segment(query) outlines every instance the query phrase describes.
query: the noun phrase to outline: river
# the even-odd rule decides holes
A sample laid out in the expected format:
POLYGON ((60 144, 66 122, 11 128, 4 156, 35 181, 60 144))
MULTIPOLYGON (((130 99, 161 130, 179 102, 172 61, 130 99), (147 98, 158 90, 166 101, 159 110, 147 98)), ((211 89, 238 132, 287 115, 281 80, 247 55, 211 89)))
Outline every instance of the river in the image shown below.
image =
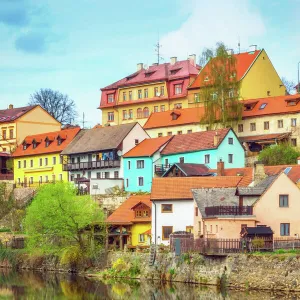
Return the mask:
POLYGON ((292 294, 275 294, 264 292, 219 291, 215 287, 211 287, 180 283, 163 285, 158 282, 132 281, 115 281, 109 280, 104 282, 96 279, 67 274, 31 272, 16 272, 8 270, 0 270, 0 299, 76 299, 143 299, 141 300, 170 299, 174 300, 183 299, 203 299, 207 300, 222 299, 232 299, 236 300, 245 299, 257 300, 270 299, 300 299, 300 295, 292 294))

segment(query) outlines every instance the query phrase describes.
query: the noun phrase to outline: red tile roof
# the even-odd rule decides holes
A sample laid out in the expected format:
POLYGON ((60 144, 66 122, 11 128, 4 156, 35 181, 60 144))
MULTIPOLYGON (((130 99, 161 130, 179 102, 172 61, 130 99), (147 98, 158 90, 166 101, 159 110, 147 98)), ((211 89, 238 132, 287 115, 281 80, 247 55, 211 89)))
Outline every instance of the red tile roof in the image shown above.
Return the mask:
POLYGON ((69 129, 64 129, 60 131, 46 133, 29 136, 26 137, 24 141, 28 144, 26 150, 23 149, 23 143, 19 145, 15 152, 13 153, 13 157, 17 157, 37 155, 51 153, 55 153, 60 152, 66 148, 77 134, 80 130, 80 127, 77 127, 69 129), (48 147, 46 147, 45 140, 48 136, 52 141, 48 147), (40 142, 35 149, 32 144, 33 140, 40 142), (59 136, 64 139, 60 145, 58 145, 57 140, 59 136), (52 139, 54 136, 55 140, 52 139))
POLYGON ((178 135, 174 136, 172 140, 168 144, 162 151, 161 154, 164 155, 170 154, 190 152, 203 150, 208 149, 213 149, 217 148, 231 129, 226 127, 225 129, 220 129, 207 131, 197 132, 189 134, 178 135), (214 144, 214 137, 217 133, 220 136, 219 143, 216 147, 214 144))
POLYGON ((223 176, 221 177, 171 177, 153 178, 152 184, 151 197, 151 201, 156 200, 193 200, 191 189, 198 188, 205 188, 234 187, 238 186, 239 182, 241 181, 242 177, 236 176, 223 176))
POLYGON ((11 122, 17 119, 25 114, 36 107, 38 106, 36 105, 34 106, 30 106, 15 108, 10 109, 0 110, 0 123, 11 122))
MULTIPOLYGON (((236 59, 236 77, 238 81, 242 79, 246 74, 252 64, 256 59, 261 52, 261 50, 257 50, 253 52, 248 52, 237 54, 233 54, 236 59)), ((210 63, 208 62, 204 67, 199 73, 199 74, 194 81, 189 87, 188 89, 190 89, 199 88, 208 84, 209 84, 209 81, 207 82, 204 81, 205 77, 209 77, 210 69, 210 63)))
POLYGON ((138 220, 142 222, 151 222, 151 217, 144 218, 140 218, 136 219, 135 214, 132 208, 140 202, 141 202, 150 207, 151 209, 152 204, 150 201, 150 195, 132 195, 115 210, 106 220, 107 223, 112 224, 129 224, 136 223, 138 220))
POLYGON ((170 141, 173 137, 174 136, 165 136, 167 137, 162 137, 150 139, 146 139, 144 140, 135 147, 129 151, 123 156, 125 157, 139 157, 146 156, 150 157, 164 145, 170 141))

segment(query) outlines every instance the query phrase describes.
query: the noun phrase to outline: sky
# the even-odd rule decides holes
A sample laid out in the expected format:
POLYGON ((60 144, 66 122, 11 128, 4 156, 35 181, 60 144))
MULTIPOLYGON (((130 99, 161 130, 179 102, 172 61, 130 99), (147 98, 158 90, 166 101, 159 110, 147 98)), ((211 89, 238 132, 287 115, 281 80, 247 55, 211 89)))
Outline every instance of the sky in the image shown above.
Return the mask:
POLYGON ((78 124, 82 119, 83 111, 88 127, 101 123, 100 100, 100 89, 136 71, 136 64, 142 62, 149 65, 157 61, 154 44, 160 39, 162 62, 168 62, 171 56, 177 56, 179 60, 187 58, 190 53, 200 55, 205 48, 213 48, 218 41, 222 41, 230 48, 238 52, 238 41, 242 51, 251 50, 250 45, 257 45, 258 49, 264 48, 280 76, 297 82, 297 66, 300 59, 300 0, 150 0, 109 1, 96 0, 0 0, 0 108, 5 109, 11 103, 17 106, 27 105, 30 95, 41 88, 50 88, 66 94, 75 101, 78 112, 78 124))

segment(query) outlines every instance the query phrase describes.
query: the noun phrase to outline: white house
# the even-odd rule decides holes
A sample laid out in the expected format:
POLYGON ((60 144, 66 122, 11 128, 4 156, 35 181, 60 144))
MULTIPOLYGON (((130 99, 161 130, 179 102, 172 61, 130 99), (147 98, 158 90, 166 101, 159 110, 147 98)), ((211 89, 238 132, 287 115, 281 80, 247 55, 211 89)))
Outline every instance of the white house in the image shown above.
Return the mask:
POLYGON ((103 194, 109 193, 113 187, 117 186, 122 189, 124 188, 123 175, 123 170, 122 155, 130 150, 149 136, 137 122, 133 123, 114 126, 99 127, 87 130, 82 130, 70 144, 61 154, 63 157, 63 171, 69 171, 69 180, 77 184, 81 192, 88 193, 92 195, 103 194))

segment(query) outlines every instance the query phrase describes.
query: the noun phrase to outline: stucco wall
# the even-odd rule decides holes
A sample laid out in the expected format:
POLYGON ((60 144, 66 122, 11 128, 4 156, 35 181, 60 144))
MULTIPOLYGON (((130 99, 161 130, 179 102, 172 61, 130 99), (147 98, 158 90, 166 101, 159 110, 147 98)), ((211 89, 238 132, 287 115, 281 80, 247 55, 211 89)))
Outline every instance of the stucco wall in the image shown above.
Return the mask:
POLYGON ((124 186, 124 182, 122 178, 118 179, 110 178, 112 179, 102 179, 92 178, 90 182, 90 194, 93 195, 106 194, 107 190, 112 188, 117 187, 121 190, 122 190, 124 186))
POLYGON ((150 243, 151 241, 149 236, 145 234, 144 237, 145 241, 143 242, 139 242, 139 234, 143 234, 150 229, 151 229, 151 223, 138 223, 131 226, 131 241, 133 246, 137 246, 137 245, 141 246, 150 245, 150 243))

